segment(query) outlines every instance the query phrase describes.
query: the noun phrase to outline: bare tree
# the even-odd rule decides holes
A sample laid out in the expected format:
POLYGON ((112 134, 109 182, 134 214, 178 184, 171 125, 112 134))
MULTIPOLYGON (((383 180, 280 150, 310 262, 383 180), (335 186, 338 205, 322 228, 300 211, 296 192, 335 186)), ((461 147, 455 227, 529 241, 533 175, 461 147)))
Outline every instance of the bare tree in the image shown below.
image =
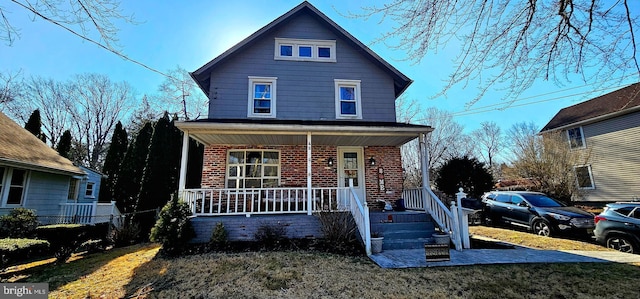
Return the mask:
MULTIPOLYGON (((19 9, 23 9, 32 14, 34 19, 39 18, 58 26, 83 39, 99 45, 111 51, 117 52, 118 30, 116 23, 123 22, 134 23, 133 17, 124 15, 120 7, 120 2, 115 0, 76 0, 72 1, 52 0, 40 0, 36 1, 26 0, 9 0, 19 9)), ((20 29, 12 25, 9 17, 13 11, 4 6, 0 6, 0 39, 11 45, 20 35, 20 29)))
MULTIPOLYGON (((452 115, 448 112, 432 107, 423 111, 419 116, 417 122, 430 125, 434 130, 429 134, 427 142, 427 150, 429 157, 428 161, 431 174, 448 159, 454 157, 462 157, 471 153, 471 149, 467 143, 466 135, 463 132, 463 126, 453 120, 452 115)), ((402 146, 403 166, 405 170, 405 184, 409 186, 419 186, 421 183, 419 152, 419 145, 416 139, 402 146)), ((407 115, 408 112, 403 112, 400 106, 397 110, 398 115, 407 115)))
POLYGON ((507 132, 508 145, 514 158, 519 159, 521 155, 527 154, 529 152, 535 151, 536 146, 534 137, 539 131, 538 127, 532 122, 528 123, 524 122, 514 124, 507 132))
POLYGON ((66 83, 57 82, 50 78, 36 77, 31 77, 25 81, 25 90, 22 99, 22 107, 28 110, 20 113, 19 118, 26 117, 29 110, 40 109, 44 134, 51 147, 55 147, 58 143, 64 131, 70 128, 70 113, 66 106, 66 100, 68 96, 68 89, 66 83))
POLYGON ((472 132, 473 142, 476 146, 476 149, 480 157, 485 161, 482 161, 493 170, 494 168, 495 158, 503 148, 503 138, 501 130, 497 123, 492 121, 490 122, 482 122, 480 128, 472 132))
POLYGON ((532 133, 530 124, 515 124, 509 132, 514 135, 510 138, 519 140, 514 148, 514 159, 511 163, 512 167, 509 174, 512 178, 531 178, 538 184, 537 189, 559 199, 567 202, 582 196, 584 191, 578 188, 574 166, 589 164, 590 158, 590 150, 579 151, 571 150, 565 135, 560 132, 545 133, 544 135, 539 135, 535 132, 525 137, 526 132, 532 133))
POLYGON ((21 84, 22 79, 20 71, 13 73, 0 73, 0 111, 12 110, 15 106, 16 99, 20 97, 22 91, 21 84))
POLYGON ((169 74, 159 88, 160 93, 158 97, 161 103, 163 103, 163 109, 173 114, 177 114, 182 119, 199 119, 208 109, 208 98, 203 94, 185 69, 178 67, 168 72, 169 74))
POLYGON ((504 97, 513 99, 531 86, 536 79, 552 80, 559 85, 569 81, 569 73, 579 74, 585 82, 593 81, 599 84, 615 75, 623 77, 640 73, 637 48, 638 42, 635 36, 640 20, 636 1, 622 0, 609 2, 593 0, 589 1, 558 0, 548 1, 469 0, 465 1, 431 0, 424 1, 402 0, 392 0, 391 3, 364 8, 364 13, 355 17, 381 16, 382 20, 391 19, 396 25, 380 37, 378 42, 383 41, 408 53, 408 59, 417 63, 429 53, 444 49, 451 51, 450 44, 454 44, 457 49, 456 67, 450 75, 443 93, 459 83, 465 86, 472 81, 480 87, 477 97, 467 104, 474 104, 492 87, 509 89, 504 97))
POLYGON ((106 152, 106 145, 118 120, 122 119, 124 115, 131 106, 132 92, 130 85, 125 82, 116 83, 111 81, 107 76, 95 74, 83 74, 75 77, 74 81, 69 83, 69 96, 65 102, 70 115, 75 137, 84 145, 85 154, 83 163, 94 169, 101 169, 101 164, 106 152))

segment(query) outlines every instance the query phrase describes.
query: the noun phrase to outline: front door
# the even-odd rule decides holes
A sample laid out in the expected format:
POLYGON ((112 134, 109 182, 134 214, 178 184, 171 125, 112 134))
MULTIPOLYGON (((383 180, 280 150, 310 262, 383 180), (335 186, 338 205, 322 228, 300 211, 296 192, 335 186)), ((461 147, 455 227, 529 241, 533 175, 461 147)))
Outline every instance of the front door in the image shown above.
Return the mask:
POLYGON ((366 202, 365 194, 364 173, 364 166, 363 147, 338 147, 338 187, 349 187, 349 180, 353 178, 353 185, 356 193, 361 202, 366 202))

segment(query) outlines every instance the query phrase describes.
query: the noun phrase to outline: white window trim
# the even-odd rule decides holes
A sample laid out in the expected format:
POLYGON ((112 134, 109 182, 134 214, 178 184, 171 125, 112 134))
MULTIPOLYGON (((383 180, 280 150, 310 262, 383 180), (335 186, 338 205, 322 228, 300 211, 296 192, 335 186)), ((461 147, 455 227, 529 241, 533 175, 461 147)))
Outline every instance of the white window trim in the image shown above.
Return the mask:
POLYGON ((362 119, 362 112, 361 89, 361 80, 334 79, 335 101, 335 105, 336 119, 362 119), (345 86, 355 87, 356 99, 356 115, 346 114, 342 114, 341 112, 340 87, 345 86))
POLYGON ((247 117, 256 118, 275 118, 277 114, 276 113, 276 103, 277 95, 276 97, 277 89, 277 77, 266 77, 248 76, 249 81, 248 86, 248 102, 247 117), (253 86, 257 83, 266 83, 271 84, 271 108, 270 113, 254 113, 254 90, 253 86))
MULTIPOLYGON (((278 164, 260 163, 260 165, 265 166, 277 166, 278 174, 277 172, 277 177, 267 177, 261 176, 260 179, 263 180, 266 178, 269 179, 277 179, 279 186, 281 181, 282 161, 282 154, 280 150, 274 149, 229 149, 227 152, 225 171, 225 188, 235 189, 239 187, 235 186, 228 186, 229 180, 234 179, 239 179, 246 180, 247 178, 244 173, 246 165, 254 165, 251 163, 247 163, 246 158, 247 152, 257 151, 262 152, 264 157, 264 152, 278 152, 278 164), (230 161, 230 152, 239 152, 243 151, 245 156, 245 162, 238 164, 232 164, 235 165, 243 165, 242 175, 235 177, 229 177, 229 168, 231 164, 230 161)), ((238 189, 243 189, 247 187, 245 187, 238 189)))
POLYGON ((13 174, 15 168, 3 166, 4 168, 3 182, 1 182, 2 189, 0 193, 0 199, 1 207, 18 207, 25 206, 27 198, 26 199, 26 194, 28 194, 28 190, 30 178, 31 171, 24 169, 18 169, 25 171, 25 175, 22 188, 23 188, 21 198, 19 204, 7 204, 10 188, 11 190, 11 182, 13 174))
POLYGON ((87 182, 85 186, 85 197, 94 198, 95 198, 95 185, 97 185, 93 182, 87 182), (92 192, 89 194, 87 194, 88 189, 89 190, 92 192), (89 189, 89 186, 91 186, 91 189, 89 189))
POLYGON ((336 40, 325 40, 303 39, 279 38, 275 38, 274 60, 304 61, 321 62, 337 62, 336 53, 336 40), (299 57, 299 46, 310 46, 312 49, 312 57, 299 57), (280 46, 282 45, 292 46, 292 56, 280 56, 280 46), (318 56, 318 49, 321 47, 325 48, 330 48, 330 57, 326 58, 318 56))
POLYGON ((586 148, 586 141, 584 136, 584 132, 582 126, 578 127, 571 128, 566 130, 567 139, 569 144, 570 149, 574 150, 575 149, 582 149, 586 148), (579 129, 581 138, 582 146, 576 147, 572 147, 571 138, 569 134, 569 131, 575 129, 579 129))
POLYGON ((592 190, 596 189, 596 188, 593 177, 592 169, 591 165, 576 165, 578 166, 574 166, 574 171, 576 178, 576 182, 578 189, 585 190, 592 190), (578 179, 579 179, 577 173, 577 168, 583 168, 581 167, 586 167, 588 171, 591 187, 580 187, 578 179))

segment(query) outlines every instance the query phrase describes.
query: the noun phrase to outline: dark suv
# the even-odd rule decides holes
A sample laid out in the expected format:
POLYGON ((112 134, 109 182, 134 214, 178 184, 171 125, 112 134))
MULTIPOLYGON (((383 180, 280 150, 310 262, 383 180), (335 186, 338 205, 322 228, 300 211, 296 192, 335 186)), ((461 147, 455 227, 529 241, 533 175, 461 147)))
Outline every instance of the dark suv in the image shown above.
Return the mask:
POLYGON ((593 214, 574 207, 569 207, 549 197, 542 193, 535 192, 515 191, 493 191, 483 195, 482 199, 484 216, 487 221, 494 223, 505 223, 525 227, 531 230, 533 233, 544 236, 549 236, 562 233, 585 234, 592 234, 594 227, 594 223, 593 214))
POLYGON ((595 217, 595 229, 594 233, 597 241, 609 248, 615 249, 623 252, 634 253, 640 253, 640 202, 620 202, 607 204, 602 213, 595 217))

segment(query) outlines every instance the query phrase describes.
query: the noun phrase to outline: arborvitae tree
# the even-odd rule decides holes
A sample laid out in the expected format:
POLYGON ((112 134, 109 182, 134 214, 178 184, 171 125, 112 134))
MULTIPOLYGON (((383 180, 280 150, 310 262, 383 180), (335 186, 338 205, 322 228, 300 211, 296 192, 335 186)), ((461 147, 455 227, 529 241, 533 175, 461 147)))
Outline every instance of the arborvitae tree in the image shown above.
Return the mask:
POLYGON ((102 172, 105 176, 102 181, 100 191, 99 199, 102 201, 109 201, 113 199, 115 191, 114 187, 119 173, 121 164, 127 151, 128 143, 128 136, 120 121, 116 125, 109 147, 102 170, 102 172))
POLYGON ((153 133, 153 124, 148 121, 137 134, 135 141, 130 144, 120 166, 120 170, 114 188, 114 197, 117 205, 121 212, 126 213, 131 213, 136 210, 137 196, 140 189, 140 183, 149 151, 149 147, 153 133))
POLYGON ((69 159, 71 158, 72 142, 72 138, 70 130, 66 130, 62 135, 56 147, 57 152, 62 156, 69 159))
MULTIPOLYGON (((181 135, 179 130, 174 126, 174 122, 170 119, 168 113, 165 113, 158 121, 155 127, 153 136, 149 150, 149 154, 142 178, 141 186, 138 198, 137 210, 141 211, 145 210, 162 208, 169 201, 171 194, 177 192, 180 164, 181 142, 181 135)), ((141 234, 146 235, 149 231, 155 222, 154 218, 144 216, 138 217, 141 231, 141 234)))
POLYGON ((448 195, 453 196, 456 194, 461 186, 470 197, 479 197, 485 192, 491 190, 493 182, 492 176, 484 164, 475 159, 466 156, 461 158, 453 158, 447 161, 437 172, 437 177, 435 180, 435 184, 438 189, 448 195))
POLYGON ((46 137, 42 131, 41 129, 42 125, 40 113, 39 109, 37 109, 33 111, 25 125, 25 128, 35 136, 44 142, 46 142, 46 137))

